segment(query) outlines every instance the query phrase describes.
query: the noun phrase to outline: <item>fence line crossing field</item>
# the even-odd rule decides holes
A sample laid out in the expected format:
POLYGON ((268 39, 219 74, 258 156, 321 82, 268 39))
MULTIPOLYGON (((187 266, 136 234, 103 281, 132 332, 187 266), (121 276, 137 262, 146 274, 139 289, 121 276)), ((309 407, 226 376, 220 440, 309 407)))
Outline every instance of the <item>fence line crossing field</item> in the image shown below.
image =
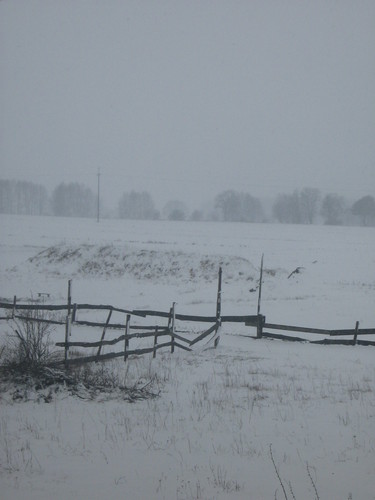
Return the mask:
MULTIPOLYGON (((66 384, 37 387, 1 376, 0 475, 2 498, 79 498, 232 499, 300 498, 375 499, 375 373, 374 362, 375 228, 197 222, 93 220, 0 215, 0 316, 21 316, 32 306, 59 306, 51 323, 51 340, 72 360, 77 356, 76 349, 83 349, 89 358, 120 351, 120 357, 101 363, 69 367, 82 381, 73 392, 66 384), (110 391, 95 392, 84 382, 94 375, 97 379, 116 382, 110 391), (345 341, 348 345, 315 343, 325 339, 345 341), (202 348, 207 340, 216 339, 218 319, 220 340, 202 348), (70 332, 66 317, 73 314, 77 304, 70 332), (223 270, 221 287, 217 286, 219 267, 223 270), (165 337, 159 339, 155 332, 156 324, 165 337), (73 343, 93 344, 86 348, 73 343), (146 349, 142 354, 131 351, 146 349)), ((2 347, 14 335, 11 319, 0 321, 2 347)))

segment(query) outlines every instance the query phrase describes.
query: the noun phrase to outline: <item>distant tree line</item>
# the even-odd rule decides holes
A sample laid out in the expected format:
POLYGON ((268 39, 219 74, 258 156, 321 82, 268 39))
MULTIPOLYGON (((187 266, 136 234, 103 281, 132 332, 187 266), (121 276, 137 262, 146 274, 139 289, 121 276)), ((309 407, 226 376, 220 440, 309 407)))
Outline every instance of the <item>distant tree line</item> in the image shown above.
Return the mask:
POLYGON ((272 207, 273 218, 279 222, 283 223, 306 224, 312 224, 321 220, 327 225, 360 224, 364 226, 375 225, 375 200, 373 196, 368 195, 361 198, 351 205, 348 204, 344 197, 331 193, 326 195, 321 200, 321 195, 319 190, 311 188, 305 188, 300 191, 295 191, 291 194, 285 194, 279 195, 272 207))
POLYGON ((48 213, 48 196, 46 188, 42 185, 24 181, 4 180, 0 180, 0 213, 39 215, 43 215, 48 213))
POLYGON ((275 219, 282 223, 307 224, 311 224, 313 223, 318 211, 318 205, 320 197, 320 193, 319 190, 311 188, 305 188, 301 191, 295 191, 291 194, 283 194, 278 196, 273 206, 273 215, 275 219))
POLYGON ((39 184, 24 181, 0 180, 0 213, 4 213, 24 215, 45 215, 68 216, 91 217, 95 215, 96 208, 96 198, 90 189, 78 183, 59 184, 49 197, 45 187, 39 184))
POLYGON ((239 192, 231 190, 226 190, 215 197, 215 209, 219 211, 219 220, 239 222, 260 222, 264 219, 263 209, 260 200, 245 192, 239 192))
POLYGON ((154 220, 160 218, 160 215, 154 206, 154 202, 151 196, 148 192, 138 192, 132 191, 127 193, 123 193, 118 204, 118 214, 120 218, 127 219, 150 220, 154 220))
POLYGON ((80 217, 94 217, 96 213, 96 198, 92 191, 83 185, 76 183, 68 183, 70 184, 60 183, 54 190, 51 197, 51 206, 52 214, 58 216, 64 216, 69 217, 73 216, 80 217))
MULTIPOLYGON (((296 224, 307 224, 322 223, 330 225, 356 224, 375 226, 375 198, 370 195, 364 196, 350 205, 344 197, 333 193, 322 196, 318 189, 306 187, 301 190, 296 190, 289 194, 279 194, 273 202, 271 216, 267 216, 260 200, 249 193, 226 189, 215 197, 209 209, 201 210, 195 209, 190 213, 184 202, 170 199, 160 211, 156 208, 152 195, 146 191, 138 192, 133 190, 122 194, 112 216, 124 219, 147 220, 167 219, 176 221, 191 220, 195 221, 210 220, 229 222, 273 222, 296 224)), ((97 197, 90 188, 78 183, 60 183, 49 196, 45 187, 31 182, 0 179, 0 213, 27 215, 50 215, 72 217, 95 217, 97 212, 97 197)))

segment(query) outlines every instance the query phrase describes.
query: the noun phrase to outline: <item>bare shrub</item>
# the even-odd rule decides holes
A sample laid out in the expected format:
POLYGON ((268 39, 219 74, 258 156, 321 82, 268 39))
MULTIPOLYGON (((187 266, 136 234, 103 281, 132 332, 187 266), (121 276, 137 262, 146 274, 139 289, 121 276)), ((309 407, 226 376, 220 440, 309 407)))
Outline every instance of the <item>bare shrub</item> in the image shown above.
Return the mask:
POLYGON ((51 319, 51 315, 36 309, 27 309, 23 311, 22 316, 19 316, 11 321, 11 327, 12 333, 8 335, 7 342, 5 349, 3 364, 8 365, 19 366, 29 370, 47 364, 53 358, 52 344, 50 336, 54 329, 53 325, 47 321, 51 319))

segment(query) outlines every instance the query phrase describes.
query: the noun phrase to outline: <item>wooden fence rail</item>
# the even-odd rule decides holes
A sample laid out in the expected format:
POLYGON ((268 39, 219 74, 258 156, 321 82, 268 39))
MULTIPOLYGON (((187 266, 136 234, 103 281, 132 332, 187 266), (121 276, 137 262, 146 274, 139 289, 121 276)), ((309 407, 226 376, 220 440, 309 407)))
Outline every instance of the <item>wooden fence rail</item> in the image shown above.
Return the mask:
POLYGON ((265 323, 264 328, 280 330, 317 334, 333 336, 353 336, 356 330, 358 335, 375 335, 375 329, 364 328, 366 329, 355 329, 357 328, 349 329, 339 329, 331 330, 327 329, 311 328, 298 326, 284 325, 277 324, 265 323))
MULTIPOLYGON (((152 327, 148 326, 148 330, 139 331, 142 325, 130 325, 130 319, 131 315, 127 315, 127 319, 125 327, 125 333, 113 339, 105 339, 105 329, 99 341, 71 341, 66 338, 65 342, 57 342, 55 346, 64 348, 65 352, 69 353, 69 349, 74 347, 89 348, 98 348, 98 353, 94 355, 70 358, 66 355, 65 364, 67 365, 99 361, 110 359, 117 357, 123 357, 126 362, 128 356, 152 353, 154 358, 157 350, 169 347, 172 353, 177 348, 187 351, 192 351, 191 346, 196 343, 180 335, 174 331, 174 327, 173 316, 170 315, 171 321, 168 322, 168 326, 164 326, 156 325, 152 327), (133 339, 146 339, 149 338, 154 338, 153 345, 149 347, 133 349, 129 349, 129 342, 133 339), (124 349, 117 353, 111 353, 101 354, 101 351, 104 346, 113 346, 124 342, 124 349), (168 337, 171 339, 167 342, 158 343, 158 339, 162 337, 168 337), (131 329, 136 327, 135 331, 131 332, 131 329)), ((215 325, 206 331, 198 340, 202 339, 206 337, 217 329, 216 322, 215 325)), ((124 324, 122 328, 124 331, 124 324)))
POLYGON ((158 336, 156 337, 169 336, 173 338, 189 344, 190 345, 194 345, 191 341, 180 336, 174 333, 166 327, 164 330, 155 328, 155 332, 145 332, 134 334, 124 334, 116 338, 109 340, 89 341, 87 342, 83 341, 79 341, 57 342, 55 345, 59 347, 83 347, 87 348, 92 347, 98 347, 103 346, 114 345, 125 340, 130 340, 136 338, 148 338, 158 336))
POLYGON ((312 328, 302 326, 267 323, 265 316, 260 313, 263 266, 263 255, 260 270, 257 315, 221 315, 222 296, 221 292, 222 282, 222 269, 219 267, 216 306, 216 314, 211 316, 184 314, 176 313, 174 302, 169 312, 153 310, 131 310, 104 304, 72 303, 72 281, 68 282, 67 303, 54 305, 42 303, 18 303, 15 295, 12 301, 0 301, 0 309, 8 311, 8 315, 0 317, 0 320, 26 320, 57 325, 65 326, 65 342, 57 342, 55 346, 64 348, 64 358, 61 362, 70 365, 110 359, 121 357, 126 361, 129 356, 152 353, 154 358, 158 349, 169 348, 173 352, 177 348, 189 351, 200 344, 204 347, 212 344, 216 347, 219 343, 221 324, 226 323, 242 323, 247 326, 256 328, 256 338, 263 338, 316 343, 355 345, 371 345, 375 346, 375 342, 370 340, 359 340, 357 336, 375 335, 375 328, 359 328, 358 320, 353 329, 334 329, 312 328), (102 328, 100 339, 96 341, 70 341, 73 326, 96 328, 102 328), (211 326, 192 339, 188 339, 181 335, 182 331, 176 328, 176 321, 188 322, 211 323, 211 326), (95 321, 76 318, 79 311, 108 311, 106 321, 95 321), (85 348, 97 348, 97 354, 86 356, 70 357, 69 349, 74 347, 85 348), (266 331, 272 330, 322 335, 329 338, 321 340, 313 340, 285 334, 266 331), (143 318, 152 317, 167 320, 167 325, 157 324, 148 325, 132 324, 131 317, 138 318, 138 322, 143 318), (153 345, 129 350, 129 342, 134 339, 149 339, 153 338, 153 345), (104 347, 114 346, 122 342, 124 347, 118 352, 101 353, 104 347), (62 313, 51 317, 40 317, 29 313, 31 311, 40 311, 62 313), (126 314, 126 321, 121 323, 111 321, 113 313, 126 314), (126 332, 113 339, 106 339, 108 329, 121 331, 126 332), (159 343, 158 338, 169 337, 169 341, 159 343), (343 336, 353 339, 338 339, 343 336))
MULTIPOLYGON (((81 310, 95 310, 97 311, 104 310, 129 314, 139 317, 148 317, 146 316, 165 318, 169 319, 170 312, 151 310, 128 310, 113 307, 109 305, 93 304, 73 304, 72 309, 77 311, 81 310)), ((16 310, 41 311, 63 311, 68 312, 69 308, 67 304, 58 305, 40 304, 31 304, 16 304, 16 310)), ((225 315, 220 317, 222 323, 228 322, 235 323, 246 323, 247 326, 257 326, 258 315, 225 315)), ((175 319, 181 321, 208 323, 216 322, 217 316, 192 315, 175 313, 175 319)), ((84 326, 103 327, 107 324, 104 322, 94 322, 78 320, 74 320, 75 324, 84 326)), ((45 318, 33 318, 34 321, 57 324, 65 324, 65 321, 54 320, 45 318)), ((15 306, 11 302, 0 302, 0 309, 13 310, 15 306)), ((124 325, 108 323, 108 328, 117 329, 122 329, 124 325)), ((26 316, 18 315, 14 315, 19 319, 28 319, 26 316)), ((0 321, 10 319, 8 316, 0 317, 0 321)), ((138 328, 136 325, 131 328, 138 328)), ((153 325, 148 328, 154 328, 153 325)))
POLYGON ((358 339, 358 335, 375 335, 375 329, 367 328, 359 329, 359 323, 357 320, 355 327, 352 329, 337 329, 331 330, 327 329, 303 327, 299 326, 276 324, 268 323, 264 323, 260 333, 257 337, 282 340, 305 342, 308 342, 318 344, 335 344, 352 345, 375 346, 375 341, 358 339), (314 334, 328 336, 329 338, 318 340, 309 340, 304 338, 276 333, 265 332, 263 329, 314 334), (354 337, 351 339, 337 339, 342 336, 346 337, 349 336, 354 337))
POLYGON ((176 314, 174 302, 169 312, 149 310, 129 310, 101 304, 100 305, 72 303, 72 283, 69 279, 68 286, 67 303, 55 305, 42 303, 18 303, 15 295, 12 302, 0 302, 0 309, 8 310, 10 314, 0 318, 4 320, 23 320, 65 326, 65 342, 57 342, 55 346, 64 348, 64 359, 53 363, 69 365, 105 360, 121 357, 126 361, 129 356, 153 353, 153 358, 159 349, 169 347, 172 354, 176 348, 191 351, 193 346, 199 342, 206 339, 206 346, 209 341, 208 336, 213 335, 214 347, 218 346, 219 332, 222 321, 231 321, 252 323, 256 321, 256 316, 235 316, 221 317, 221 281, 222 271, 220 267, 219 271, 216 310, 216 316, 208 316, 176 314), (176 332, 176 321, 203 322, 215 323, 212 326, 192 340, 184 337, 176 332), (101 328, 102 332, 99 341, 74 341, 70 339, 73 325, 77 326, 101 328), (106 322, 100 321, 77 320, 77 312, 82 310, 93 311, 108 311, 106 322), (139 318, 156 317, 169 320, 167 325, 134 325, 130 323, 132 316, 139 318), (96 355, 70 357, 69 349, 74 347, 85 348, 98 348, 96 355), (146 339, 153 338, 153 345, 129 350, 129 342, 133 339, 146 339), (65 317, 60 319, 43 317, 30 313, 30 311, 60 312, 65 317), (113 312, 126 314, 126 324, 110 322, 113 312), (123 342, 124 349, 117 352, 102 353, 103 347, 114 346, 123 342), (107 329, 122 330, 126 333, 112 339, 106 339, 107 329), (168 336, 170 341, 159 343, 157 339, 168 336), (27 314, 21 313, 27 310, 27 314))

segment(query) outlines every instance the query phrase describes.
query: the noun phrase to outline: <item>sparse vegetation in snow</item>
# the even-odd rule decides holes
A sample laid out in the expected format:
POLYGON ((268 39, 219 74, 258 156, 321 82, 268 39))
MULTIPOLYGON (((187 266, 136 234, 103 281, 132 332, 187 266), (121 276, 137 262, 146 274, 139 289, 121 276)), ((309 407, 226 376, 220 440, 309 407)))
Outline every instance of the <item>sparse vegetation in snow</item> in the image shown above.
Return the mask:
POLYGON ((132 247, 109 245, 100 246, 87 244, 77 245, 59 244, 46 249, 29 259, 29 264, 37 269, 42 269, 48 274, 55 274, 65 270, 67 275, 81 277, 90 276, 112 278, 118 278, 126 275, 144 281, 149 281, 165 283, 195 283, 216 281, 218 268, 222 266, 227 281, 250 281, 259 273, 247 259, 222 255, 199 255, 182 251, 139 249, 132 247))
MULTIPOLYGON (((17 381, 14 374, 1 375, 0 457, 1 493, 3 499, 26 498, 111 498, 200 499, 209 500, 285 498, 280 479, 288 498, 374 498, 375 411, 373 347, 326 346, 247 339, 248 329, 242 325, 224 324, 218 349, 191 353, 179 351, 172 354, 161 350, 154 360, 152 355, 83 368, 62 376, 62 382, 49 384, 45 369, 41 370, 41 387, 35 388, 36 378, 17 381), (139 399, 137 391, 146 392, 139 399), (63 379, 72 376, 72 383, 63 379)), ((1 249, 0 276, 4 284, 3 297, 22 296, 44 291, 66 302, 66 278, 74 276, 73 293, 76 302, 112 303, 121 307, 156 307, 178 300, 178 312, 210 314, 215 310, 217 263, 226 260, 230 266, 224 268, 222 314, 248 314, 256 311, 256 293, 259 268, 251 265, 265 252, 262 310, 271 322, 295 319, 296 323, 320 327, 353 327, 357 319, 363 327, 373 327, 373 251, 375 247, 374 234, 360 228, 342 228, 245 225, 184 225, 191 232, 169 233, 169 226, 129 225, 88 225, 78 221, 55 229, 56 221, 42 219, 39 226, 17 219, 17 229, 10 223, 1 249), (125 248, 136 268, 114 279, 125 248), (149 260, 165 267, 148 277, 145 265, 149 260), (78 271, 92 260, 93 272, 78 271), (132 233, 133 244, 117 236, 132 233), (296 266, 305 268, 287 279, 296 266), (176 267, 175 277, 165 274, 176 267), (55 245, 64 236, 65 244, 55 245)))

